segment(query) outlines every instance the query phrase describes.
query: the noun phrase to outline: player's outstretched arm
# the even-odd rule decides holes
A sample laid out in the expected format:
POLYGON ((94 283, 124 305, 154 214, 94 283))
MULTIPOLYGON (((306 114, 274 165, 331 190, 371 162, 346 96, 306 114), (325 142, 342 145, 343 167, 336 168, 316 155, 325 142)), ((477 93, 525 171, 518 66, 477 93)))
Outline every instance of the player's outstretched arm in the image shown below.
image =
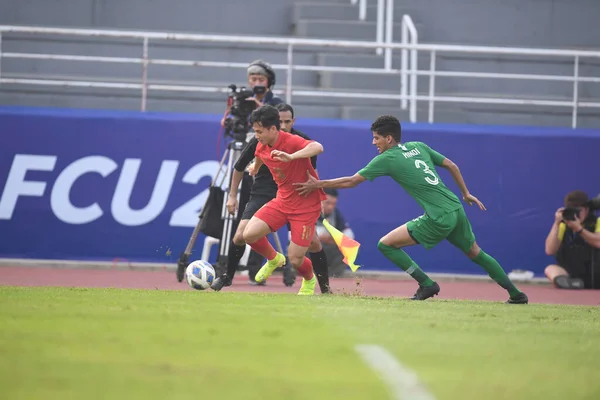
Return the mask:
POLYGON ((474 203, 478 205, 481 210, 486 210, 485 206, 474 196, 468 190, 461 173, 459 167, 449 159, 445 158, 442 163, 441 166, 449 171, 455 181, 459 187, 464 201, 471 205, 474 203))
POLYGON ((329 180, 323 180, 317 181, 318 188, 352 188, 365 181, 367 179, 358 174, 354 174, 356 175, 350 176, 337 178, 329 180))
POLYGON ((274 150, 270 153, 272 158, 280 161, 287 162, 298 159, 306 158, 310 158, 322 153, 324 150, 322 145, 319 142, 313 141, 308 143, 305 147, 297 151, 292 154, 289 154, 279 150, 274 150))
POLYGON ((328 180, 318 180, 311 175, 309 171, 307 171, 308 179, 305 183, 295 183, 292 185, 296 186, 296 190, 302 195, 306 195, 315 190, 321 188, 352 188, 365 181, 365 178, 358 174, 352 176, 344 177, 328 180))

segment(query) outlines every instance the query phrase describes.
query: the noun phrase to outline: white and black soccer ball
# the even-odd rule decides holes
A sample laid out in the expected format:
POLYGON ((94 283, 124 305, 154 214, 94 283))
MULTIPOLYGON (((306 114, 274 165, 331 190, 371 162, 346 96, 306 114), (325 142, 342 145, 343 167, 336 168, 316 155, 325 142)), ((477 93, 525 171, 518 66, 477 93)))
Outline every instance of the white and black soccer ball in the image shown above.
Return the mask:
POLYGON ((187 266, 185 275, 186 281, 191 288, 198 290, 205 290, 209 288, 212 284, 216 276, 215 270, 211 264, 205 261, 201 260, 196 260, 191 263, 187 266))

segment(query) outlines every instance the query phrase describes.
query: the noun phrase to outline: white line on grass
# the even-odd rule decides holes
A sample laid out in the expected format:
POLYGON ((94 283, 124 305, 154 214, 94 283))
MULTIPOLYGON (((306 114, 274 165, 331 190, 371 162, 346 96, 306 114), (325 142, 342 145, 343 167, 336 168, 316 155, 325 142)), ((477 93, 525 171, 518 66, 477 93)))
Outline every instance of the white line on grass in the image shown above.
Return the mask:
POLYGON ((377 345, 358 345, 354 348, 357 352, 369 366, 383 378, 392 394, 394 399, 399 400, 435 400, 435 398, 419 380, 416 374, 409 369, 401 365, 399 361, 389 352, 381 346, 377 345))

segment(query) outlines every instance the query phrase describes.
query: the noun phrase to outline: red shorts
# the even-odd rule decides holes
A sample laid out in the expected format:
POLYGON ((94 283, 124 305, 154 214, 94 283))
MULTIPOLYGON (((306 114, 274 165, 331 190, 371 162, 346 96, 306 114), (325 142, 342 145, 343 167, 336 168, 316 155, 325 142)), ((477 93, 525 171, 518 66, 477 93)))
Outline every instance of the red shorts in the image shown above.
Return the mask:
POLYGON ((321 213, 320 209, 313 211, 308 211, 297 213, 284 212, 280 204, 275 200, 271 200, 256 212, 255 217, 265 222, 273 232, 277 231, 289 222, 291 229, 291 241, 295 244, 302 247, 309 247, 315 232, 316 223, 321 213))

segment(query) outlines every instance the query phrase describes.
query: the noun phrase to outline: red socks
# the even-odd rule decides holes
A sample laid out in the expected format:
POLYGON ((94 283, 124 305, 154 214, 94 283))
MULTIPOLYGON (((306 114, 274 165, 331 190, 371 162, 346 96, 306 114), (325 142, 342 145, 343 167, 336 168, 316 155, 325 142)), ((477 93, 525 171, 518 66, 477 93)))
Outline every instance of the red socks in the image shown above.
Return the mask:
MULTIPOLYGON (((252 249, 253 250, 264 257, 268 260, 273 260, 276 256, 277 253, 266 237, 262 237, 262 238, 255 242, 251 244, 249 244, 252 249)), ((311 269, 312 272, 312 266, 311 269)))
POLYGON ((298 274, 302 276, 305 280, 310 280, 314 277, 312 263, 308 257, 304 257, 304 262, 297 268, 298 274))

